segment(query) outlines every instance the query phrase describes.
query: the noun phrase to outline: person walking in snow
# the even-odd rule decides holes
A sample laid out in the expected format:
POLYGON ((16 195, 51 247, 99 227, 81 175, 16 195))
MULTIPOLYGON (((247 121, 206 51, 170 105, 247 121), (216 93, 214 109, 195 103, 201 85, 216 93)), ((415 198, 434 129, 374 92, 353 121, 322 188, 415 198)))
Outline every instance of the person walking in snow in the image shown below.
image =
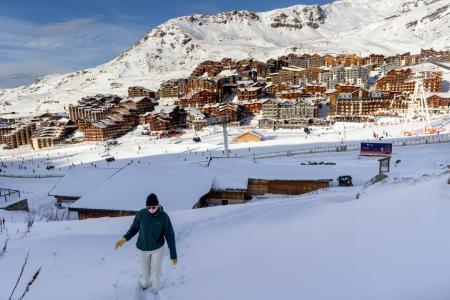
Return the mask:
POLYGON ((177 264, 177 257, 174 231, 169 217, 160 204, 156 195, 152 193, 146 198, 146 207, 137 213, 130 228, 126 234, 116 243, 115 248, 117 250, 138 233, 139 233, 136 245, 138 253, 140 269, 140 282, 141 288, 145 290, 150 287, 155 292, 162 288, 161 277, 161 268, 164 251, 164 243, 167 242, 170 253, 170 258, 173 265, 177 264))

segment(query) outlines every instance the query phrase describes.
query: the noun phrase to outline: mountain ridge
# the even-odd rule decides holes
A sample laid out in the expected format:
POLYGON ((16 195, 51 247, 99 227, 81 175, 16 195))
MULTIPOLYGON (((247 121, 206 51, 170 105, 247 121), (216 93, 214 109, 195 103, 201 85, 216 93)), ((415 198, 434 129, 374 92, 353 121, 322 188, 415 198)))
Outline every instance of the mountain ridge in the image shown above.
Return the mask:
POLYGON ((38 112, 53 111, 60 111, 83 96, 99 93, 111 93, 125 95, 128 86, 141 85, 154 89, 165 80, 181 77, 187 77, 195 66, 206 60, 219 60, 225 57, 236 59, 251 58, 265 61, 289 53, 316 53, 323 54, 356 53, 362 55, 378 53, 387 55, 409 51, 419 52, 421 48, 431 48, 448 49, 450 44, 450 0, 339 0, 325 5, 296 5, 265 12, 237 11, 224 12, 212 15, 200 14, 173 18, 152 29, 126 51, 110 61, 96 67, 66 74, 54 74, 48 75, 30 85, 11 89, 0 90, 0 113, 14 111, 23 116, 38 112))

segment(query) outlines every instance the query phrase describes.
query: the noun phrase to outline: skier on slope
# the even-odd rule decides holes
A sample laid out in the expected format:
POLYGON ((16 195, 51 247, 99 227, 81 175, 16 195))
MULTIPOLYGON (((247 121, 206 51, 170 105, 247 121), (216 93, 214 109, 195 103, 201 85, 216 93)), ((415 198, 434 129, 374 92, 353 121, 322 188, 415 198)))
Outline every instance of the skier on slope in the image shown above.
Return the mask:
POLYGON ((146 203, 146 207, 137 213, 130 228, 126 234, 116 243, 115 248, 117 250, 139 232, 138 238, 136 244, 139 259, 140 269, 140 285, 144 290, 150 287, 155 292, 162 288, 161 277, 161 267, 164 249, 164 244, 166 239, 169 248, 171 261, 174 266, 177 262, 177 257, 174 231, 169 216, 163 211, 163 207, 159 203, 157 196, 152 193, 147 198, 146 203))

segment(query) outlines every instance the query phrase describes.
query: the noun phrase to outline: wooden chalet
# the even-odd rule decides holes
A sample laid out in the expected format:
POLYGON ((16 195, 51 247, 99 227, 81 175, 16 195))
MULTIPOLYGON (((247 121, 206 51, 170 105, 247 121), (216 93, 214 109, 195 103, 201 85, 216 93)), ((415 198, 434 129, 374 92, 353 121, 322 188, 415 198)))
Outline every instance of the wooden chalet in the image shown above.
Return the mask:
POLYGON ((79 199, 89 191, 97 186, 120 170, 115 168, 92 168, 76 167, 68 170, 62 179, 49 191, 48 195, 54 197, 57 204, 67 203, 72 203, 79 199))
POLYGON ((244 133, 239 135, 233 138, 233 142, 241 143, 242 142, 259 142, 263 140, 263 136, 257 133, 253 132, 246 132, 244 133))
POLYGON ((147 89, 141 86, 134 86, 128 88, 128 97, 132 98, 133 97, 143 97, 154 98, 156 97, 156 93, 153 91, 149 89, 147 89))
POLYGON ((125 167, 97 185, 86 193, 78 200, 69 206, 69 211, 77 213, 79 219, 102 217, 112 217, 128 215, 133 215, 138 211, 145 208, 145 203, 147 196, 151 193, 155 193, 166 212, 170 212, 182 210, 186 210, 194 208, 201 198, 208 194, 211 189, 213 183, 214 177, 207 169, 193 166, 185 167, 177 166, 176 168, 164 167, 151 167, 145 164, 132 164, 125 167))

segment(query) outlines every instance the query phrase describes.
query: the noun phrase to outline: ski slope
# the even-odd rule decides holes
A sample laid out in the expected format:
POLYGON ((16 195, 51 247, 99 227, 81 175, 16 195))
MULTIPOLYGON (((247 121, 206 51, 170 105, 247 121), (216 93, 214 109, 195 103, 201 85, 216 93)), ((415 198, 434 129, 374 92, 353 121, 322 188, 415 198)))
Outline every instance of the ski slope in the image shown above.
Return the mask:
MULTIPOLYGON (((158 296, 150 294, 144 299, 262 299, 393 299, 447 299, 450 295, 447 279, 450 275, 450 263, 448 259, 450 248, 450 187, 445 176, 432 176, 396 183, 390 180, 367 188, 334 188, 314 194, 284 199, 268 199, 243 205, 174 212, 171 216, 176 233, 179 257, 177 266, 170 265, 167 248, 163 266, 165 286, 158 296), (356 201, 356 193, 363 193, 356 201)), ((2 274, 0 298, 8 297, 26 252, 30 249, 30 257, 24 276, 27 281, 38 267, 42 266, 42 273, 29 292, 28 299, 137 299, 137 254, 134 246, 135 238, 118 251, 113 250, 114 242, 127 230, 133 218, 123 218, 36 223, 29 234, 22 238, 25 224, 7 223, 11 235, 6 256, 0 259, 2 274)), ((24 290, 23 282, 17 290, 24 290)), ((2 233, 0 242, 6 237, 2 233)))

